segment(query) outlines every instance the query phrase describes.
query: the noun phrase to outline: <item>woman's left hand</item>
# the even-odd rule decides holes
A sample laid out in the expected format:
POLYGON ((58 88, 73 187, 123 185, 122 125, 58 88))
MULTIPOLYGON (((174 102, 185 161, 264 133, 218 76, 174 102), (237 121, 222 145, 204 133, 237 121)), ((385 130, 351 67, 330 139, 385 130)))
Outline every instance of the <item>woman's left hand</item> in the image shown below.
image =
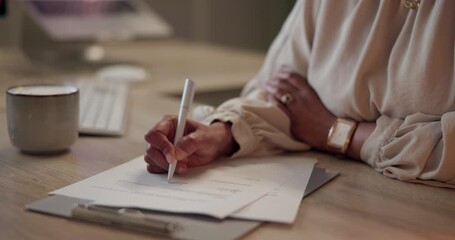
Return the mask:
POLYGON ((269 98, 273 101, 277 102, 278 106, 289 116, 291 123, 291 134, 298 140, 304 142, 317 149, 326 150, 326 143, 329 130, 337 118, 324 106, 319 97, 312 87, 308 83, 306 79, 296 73, 280 72, 272 79, 266 82, 265 87, 269 94, 269 98))

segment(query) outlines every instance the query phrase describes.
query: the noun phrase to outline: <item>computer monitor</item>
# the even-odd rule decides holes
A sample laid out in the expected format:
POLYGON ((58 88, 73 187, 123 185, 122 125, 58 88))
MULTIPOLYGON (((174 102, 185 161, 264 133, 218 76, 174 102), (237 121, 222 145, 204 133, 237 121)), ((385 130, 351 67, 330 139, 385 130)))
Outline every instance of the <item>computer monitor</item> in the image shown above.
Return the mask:
POLYGON ((122 62, 122 59, 109 60, 105 59, 106 54, 102 45, 107 42, 122 40, 163 38, 172 35, 173 29, 156 13, 142 0, 19 0, 25 11, 25 20, 22 25, 22 34, 21 49, 27 57, 40 63, 55 63, 59 64, 88 63, 107 61, 122 62))
POLYGON ((142 0, 19 0, 23 5, 26 11, 37 24, 42 27, 45 31, 52 39, 62 41, 89 40, 109 40, 139 38, 144 37, 148 38, 153 37, 166 37, 172 34, 172 28, 142 0))

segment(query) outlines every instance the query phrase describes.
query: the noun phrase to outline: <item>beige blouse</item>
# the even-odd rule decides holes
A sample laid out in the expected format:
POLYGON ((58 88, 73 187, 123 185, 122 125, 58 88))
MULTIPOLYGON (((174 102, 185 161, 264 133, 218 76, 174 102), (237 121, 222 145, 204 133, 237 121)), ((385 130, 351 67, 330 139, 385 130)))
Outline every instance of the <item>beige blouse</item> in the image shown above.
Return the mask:
POLYGON ((290 122, 286 114, 267 100, 263 84, 282 67, 286 67, 306 77, 326 107, 338 117, 347 117, 360 121, 376 121, 377 127, 361 148, 361 158, 375 169, 389 177, 405 181, 414 181, 428 184, 455 188, 455 61, 455 0, 422 0, 417 10, 405 8, 400 0, 367 1, 347 0, 325 1, 299 0, 269 50, 264 63, 257 76, 248 83, 240 97, 225 102, 213 112, 207 112, 204 122, 209 123, 215 119, 232 122, 233 134, 241 149, 232 157, 273 154, 283 151, 300 151, 309 149, 308 145, 294 140, 290 134, 290 122))

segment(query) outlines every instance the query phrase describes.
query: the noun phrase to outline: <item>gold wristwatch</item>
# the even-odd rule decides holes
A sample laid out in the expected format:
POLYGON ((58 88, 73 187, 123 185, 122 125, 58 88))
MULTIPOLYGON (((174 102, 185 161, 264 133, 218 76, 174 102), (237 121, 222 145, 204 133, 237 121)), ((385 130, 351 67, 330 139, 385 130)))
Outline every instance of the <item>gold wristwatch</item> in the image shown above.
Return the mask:
POLYGON ((352 137, 354 133, 357 126, 357 122, 356 121, 344 118, 338 118, 332 126, 329 131, 327 141, 327 145, 328 149, 337 153, 345 154, 349 146, 352 137))

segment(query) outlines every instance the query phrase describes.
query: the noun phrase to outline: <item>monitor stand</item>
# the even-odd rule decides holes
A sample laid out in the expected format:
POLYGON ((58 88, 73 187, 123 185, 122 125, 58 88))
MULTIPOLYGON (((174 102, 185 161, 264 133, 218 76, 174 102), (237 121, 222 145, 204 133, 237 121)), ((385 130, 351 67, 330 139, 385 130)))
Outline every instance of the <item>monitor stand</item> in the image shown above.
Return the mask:
POLYGON ((101 43, 94 41, 57 41, 50 38, 46 32, 29 17, 25 15, 22 25, 22 32, 20 48, 25 57, 34 64, 50 66, 61 68, 97 68, 108 65, 125 63, 127 62, 115 59, 108 59, 106 56, 106 50, 101 43))

